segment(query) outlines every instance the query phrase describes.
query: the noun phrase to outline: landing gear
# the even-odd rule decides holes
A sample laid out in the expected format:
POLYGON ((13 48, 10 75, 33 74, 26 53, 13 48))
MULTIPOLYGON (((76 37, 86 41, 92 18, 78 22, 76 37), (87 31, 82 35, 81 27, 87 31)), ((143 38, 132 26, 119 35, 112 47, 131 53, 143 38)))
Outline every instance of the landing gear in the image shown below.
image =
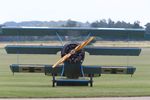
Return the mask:
POLYGON ((90 78, 91 79, 66 79, 68 78, 63 79, 59 78, 61 79, 56 79, 55 76, 55 74, 53 74, 52 87, 59 86, 89 86, 90 83, 90 87, 93 87, 93 76, 91 73, 90 78))
POLYGON ((90 87, 93 87, 93 74, 90 74, 90 87))
POLYGON ((52 79, 53 77, 52 83, 52 87, 55 87, 55 82, 56 82, 55 78, 55 74, 52 74, 52 79))

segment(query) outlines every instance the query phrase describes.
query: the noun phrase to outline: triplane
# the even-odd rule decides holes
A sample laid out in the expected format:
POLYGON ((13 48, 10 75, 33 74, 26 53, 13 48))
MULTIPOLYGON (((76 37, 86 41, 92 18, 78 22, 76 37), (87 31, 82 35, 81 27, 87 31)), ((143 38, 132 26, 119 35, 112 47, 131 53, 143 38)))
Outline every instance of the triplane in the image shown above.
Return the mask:
POLYGON ((66 36, 70 33, 75 34, 79 34, 82 36, 87 36, 87 39, 81 43, 75 42, 68 43, 61 46, 47 46, 41 45, 37 46, 12 45, 7 45, 5 48, 8 54, 57 54, 57 52, 61 51, 61 58, 53 65, 28 64, 14 64, 10 65, 11 70, 13 73, 18 72, 40 73, 45 73, 45 75, 52 75, 53 79, 52 81, 52 85, 53 87, 58 86, 87 86, 90 84, 91 88, 93 85, 93 77, 97 77, 101 76, 101 74, 134 74, 136 68, 132 66, 103 66, 99 65, 95 66, 82 65, 83 62, 85 57, 85 52, 88 52, 90 56, 91 55, 101 55, 122 56, 139 56, 140 52, 141 52, 141 48, 133 47, 109 47, 95 46, 87 45, 92 41, 93 41, 95 37, 100 37, 102 38, 107 37, 111 38, 132 39, 132 38, 136 39, 140 39, 144 37, 145 30, 143 29, 135 29, 113 28, 77 28, 71 27, 65 28, 6 28, 2 27, 0 33, 1 36, 53 36, 57 35, 61 42, 62 42, 61 36, 66 36), (56 76, 61 76, 61 78, 56 78, 56 76), (63 65, 59 64, 63 63, 63 65))

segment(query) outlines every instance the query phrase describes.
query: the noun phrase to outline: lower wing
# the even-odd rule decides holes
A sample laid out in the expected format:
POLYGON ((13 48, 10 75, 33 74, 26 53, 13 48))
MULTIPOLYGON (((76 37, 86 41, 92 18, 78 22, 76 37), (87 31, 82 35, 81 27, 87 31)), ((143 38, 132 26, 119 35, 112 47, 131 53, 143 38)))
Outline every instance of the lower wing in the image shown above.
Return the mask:
POLYGON ((83 66, 83 71, 86 77, 87 76, 88 76, 92 74, 94 76, 100 76, 102 74, 129 74, 133 75, 136 69, 135 67, 131 66, 83 66))
MULTIPOLYGON (((63 69, 63 65, 59 65, 59 66, 53 69, 52 66, 53 65, 49 65, 35 64, 12 64, 11 66, 10 64, 10 68, 13 73, 17 72, 22 73, 45 73, 45 75, 49 75, 56 74, 54 75, 58 76, 56 75, 61 76, 63 72, 62 73, 63 69)), ((137 68, 130 66, 81 66, 81 67, 83 71, 84 76, 91 76, 89 75, 96 76, 100 76, 102 74, 132 74, 130 75, 134 74, 134 73, 136 69, 137 68)))

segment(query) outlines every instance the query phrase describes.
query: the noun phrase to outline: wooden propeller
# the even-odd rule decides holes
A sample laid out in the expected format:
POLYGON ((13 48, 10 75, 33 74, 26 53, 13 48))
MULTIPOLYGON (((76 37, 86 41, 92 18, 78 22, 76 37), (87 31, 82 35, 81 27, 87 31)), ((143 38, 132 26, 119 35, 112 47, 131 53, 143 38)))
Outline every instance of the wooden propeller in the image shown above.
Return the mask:
POLYGON ((75 53, 83 48, 88 44, 95 38, 93 37, 91 37, 85 41, 77 46, 76 48, 72 50, 67 54, 58 60, 52 67, 53 68, 54 68, 65 61, 66 60, 72 55, 75 54, 75 53))

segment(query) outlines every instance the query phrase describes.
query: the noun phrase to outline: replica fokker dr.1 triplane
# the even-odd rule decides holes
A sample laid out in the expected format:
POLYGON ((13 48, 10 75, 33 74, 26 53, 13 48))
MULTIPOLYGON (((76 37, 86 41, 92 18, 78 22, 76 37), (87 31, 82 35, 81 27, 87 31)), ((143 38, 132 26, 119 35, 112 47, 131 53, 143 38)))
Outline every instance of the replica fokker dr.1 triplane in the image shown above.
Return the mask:
POLYGON ((30 72, 37 73, 41 72, 46 74, 44 75, 52 75, 53 78, 52 83, 53 88, 55 85, 60 86, 89 86, 87 85, 93 86, 93 77, 99 76, 102 74, 130 74, 132 75, 135 71, 136 68, 132 66, 102 66, 99 64, 96 66, 87 66, 81 64, 83 63, 85 56, 85 52, 88 52, 90 56, 91 55, 101 55, 122 56, 137 56, 140 54, 141 50, 140 48, 132 47, 107 47, 87 46, 95 37, 107 38, 105 37, 112 38, 117 38, 126 39, 130 38, 139 39, 144 37, 145 30, 143 29, 135 29, 113 28, 6 28, 2 27, 0 33, 1 36, 54 36, 58 36, 60 40, 61 36, 65 36, 69 34, 69 33, 74 34, 78 34, 78 33, 82 36, 87 36, 88 38, 84 41, 81 43, 69 43, 62 46, 41 46, 43 45, 35 46, 12 45, 10 45, 6 46, 5 48, 8 54, 55 54, 60 51, 61 51, 61 58, 53 65, 49 65, 27 64, 14 64, 10 65, 11 70, 13 73, 16 72, 30 72), (54 78, 57 76, 62 76, 62 78, 54 78), (59 64, 63 63, 63 65, 59 64), (88 78, 83 78, 86 77, 88 78))

